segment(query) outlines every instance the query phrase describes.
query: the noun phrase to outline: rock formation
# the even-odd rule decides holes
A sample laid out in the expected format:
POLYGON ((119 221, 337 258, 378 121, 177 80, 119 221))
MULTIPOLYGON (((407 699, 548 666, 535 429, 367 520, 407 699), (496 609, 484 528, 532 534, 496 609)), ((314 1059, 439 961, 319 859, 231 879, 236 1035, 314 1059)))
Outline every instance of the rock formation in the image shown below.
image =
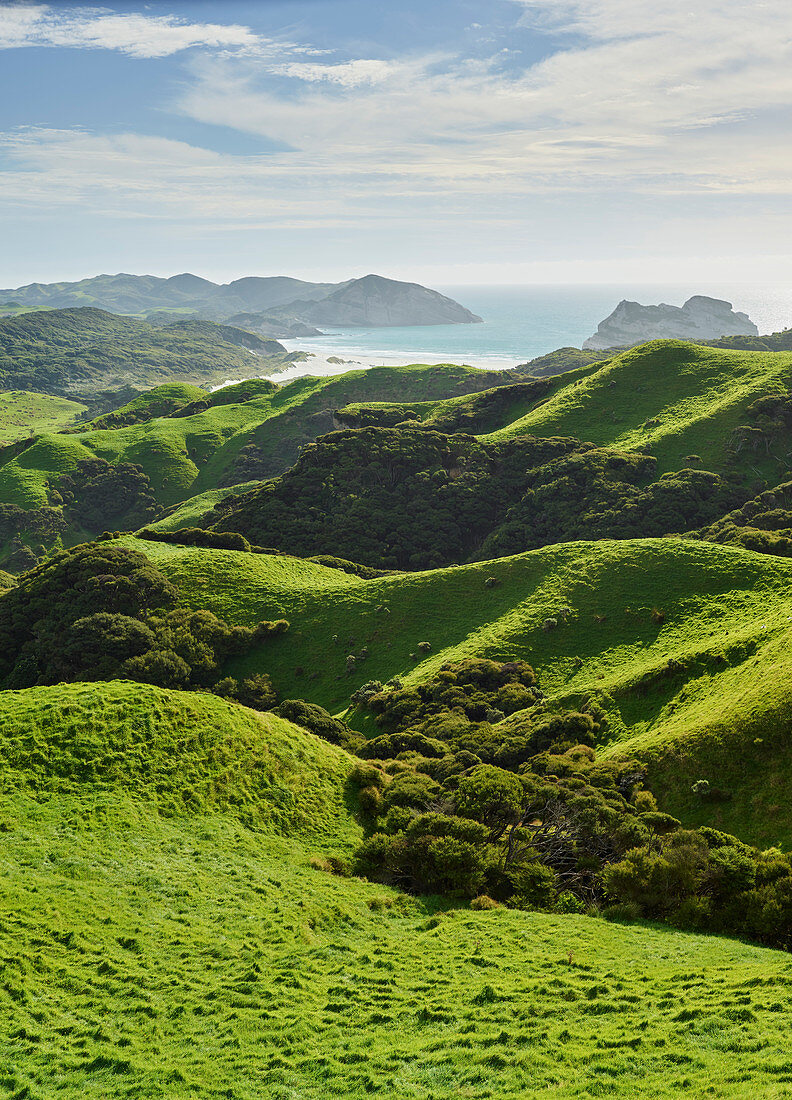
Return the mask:
POLYGON ((667 305, 646 306, 624 299, 609 316, 599 324, 597 332, 583 343, 583 350, 599 350, 631 346, 655 339, 713 340, 725 336, 739 335, 758 336, 758 329, 745 313, 734 311, 731 303, 697 294, 687 300, 682 307, 667 305))

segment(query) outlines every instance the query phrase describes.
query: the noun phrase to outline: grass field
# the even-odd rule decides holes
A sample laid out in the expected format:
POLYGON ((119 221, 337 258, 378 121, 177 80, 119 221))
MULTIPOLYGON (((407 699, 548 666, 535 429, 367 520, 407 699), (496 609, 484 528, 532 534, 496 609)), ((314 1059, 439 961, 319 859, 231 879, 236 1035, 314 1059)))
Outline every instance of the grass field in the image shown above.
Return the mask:
MULTIPOLYGON (((653 342, 625 352, 550 398, 547 403, 495 433, 491 438, 503 438, 528 433, 544 436, 559 434, 626 449, 649 445, 661 473, 685 467, 687 455, 698 454, 704 469, 719 470, 725 466, 727 445, 732 431, 744 421, 744 409, 767 392, 784 392, 792 385, 792 353, 731 352, 674 341, 653 342)), ((753 459, 759 472, 773 473, 772 461, 753 459)))
MULTIPOLYGON (((189 548, 126 539, 124 543, 145 552, 176 584, 193 607, 207 606, 229 621, 250 624, 262 619, 288 618, 291 629, 233 666, 231 672, 268 671, 282 697, 314 700, 335 713, 345 710, 351 692, 367 679, 421 681, 446 661, 474 655, 526 659, 536 668, 542 688, 556 705, 577 706, 585 699, 595 702, 606 715, 601 737, 609 754, 641 754, 668 811, 692 821, 706 821, 760 843, 792 843, 787 807, 792 796, 792 562, 710 544, 669 539, 567 544, 480 564, 366 581, 299 559, 189 548), (699 804, 689 788, 700 777, 735 792, 731 802, 699 804), (369 650, 352 675, 345 672, 347 654, 369 650), (428 658, 416 660, 420 641, 432 644, 428 658), (549 632, 542 625, 554 617, 560 625, 549 632)), ((351 721, 368 729, 358 714, 351 721)))
POLYGON ((86 406, 81 403, 53 396, 25 391, 9 391, 0 393, 0 445, 11 443, 31 436, 54 432, 73 425, 78 415, 86 410, 86 406))
POLYGON ((0 899, 0 1086, 8 1097, 33 1098, 307 1098, 379 1096, 423 1100, 535 1097, 783 1097, 792 1095, 787 1023, 792 1002, 792 961, 782 952, 642 924, 623 926, 581 916, 499 910, 475 912, 312 869, 310 859, 347 853, 360 833, 344 802, 345 755, 285 723, 203 697, 120 683, 1 692, 0 899), (226 796, 257 778, 262 797, 241 807, 226 796), (229 776, 227 786, 204 785, 191 813, 183 797, 197 782, 229 776), (274 790, 293 793, 298 813, 283 814, 274 790), (175 764, 161 795, 158 757, 175 764), (175 760, 169 749, 187 734, 189 739, 175 760), (98 759, 101 764, 78 776, 74 769, 98 759), (130 788, 129 775, 150 779, 130 788))

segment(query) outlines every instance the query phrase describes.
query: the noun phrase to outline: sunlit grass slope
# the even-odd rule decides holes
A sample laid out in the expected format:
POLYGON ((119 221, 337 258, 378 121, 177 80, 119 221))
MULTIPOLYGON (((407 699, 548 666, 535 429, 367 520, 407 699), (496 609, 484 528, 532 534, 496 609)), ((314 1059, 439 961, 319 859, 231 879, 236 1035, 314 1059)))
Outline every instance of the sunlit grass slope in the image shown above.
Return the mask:
MULTIPOLYGON (((596 363, 542 381, 547 388, 537 392, 535 384, 515 376, 516 385, 501 393, 466 395, 440 401, 403 401, 368 405, 360 401, 341 411, 349 425, 368 424, 392 425, 407 416, 419 418, 425 427, 443 432, 469 431, 484 439, 501 440, 522 435, 575 437, 587 442, 627 449, 649 447, 658 460, 658 474, 687 467, 691 456, 703 469, 723 470, 731 432, 744 421, 746 407, 765 394, 788 390, 792 382, 792 352, 749 352, 710 348, 679 341, 654 341, 621 353, 602 364, 596 363)), ((748 451, 741 458, 747 472, 767 477, 778 473, 776 460, 765 454, 748 451)))
POLYGON ((235 666, 232 672, 269 671, 281 696, 308 698, 337 713, 347 706, 350 693, 369 678, 419 682, 445 661, 476 655, 529 660, 536 668, 543 690, 560 705, 594 701, 606 715, 601 737, 609 753, 638 753, 646 761, 667 808, 692 820, 710 821, 756 841, 792 843, 789 809, 792 792, 792 562, 725 547, 670 539, 566 544, 480 564, 365 581, 302 560, 126 541, 150 556, 195 607, 207 606, 230 621, 244 623, 286 616, 292 628, 235 666), (734 792, 731 802, 699 804, 688 788, 700 777, 734 792), (365 652, 352 675, 346 673, 346 655, 365 652), (428 657, 419 661, 422 640, 432 645, 428 657))
POLYGON ((722 469, 726 458, 726 448, 731 432, 743 422, 745 408, 764 394, 788 390, 792 382, 792 353, 742 352, 708 348, 678 341, 656 341, 629 350, 558 391, 547 402, 492 434, 489 438, 502 439, 524 434, 573 436, 591 442, 629 449, 650 443, 652 454, 658 458, 658 473, 681 468, 690 454, 699 455, 705 469, 722 469))
POLYGON ((350 827, 342 789, 352 761, 343 752, 272 714, 260 714, 205 693, 179 692, 126 681, 104 683, 80 683, 0 692, 0 789, 47 797, 59 793, 81 795, 88 786, 94 793, 117 791, 145 802, 153 812, 230 812, 257 828, 283 834, 330 835, 342 842, 350 827))
POLYGON ((257 453, 257 476, 274 476, 296 461, 299 446, 334 428, 333 411, 352 400, 376 400, 390 395, 402 398, 438 397, 492 385, 498 374, 457 366, 386 367, 353 372, 334 378, 300 378, 269 394, 236 404, 218 405, 188 417, 159 417, 145 423, 66 436, 43 434, 32 446, 0 467, 0 503, 11 503, 27 509, 47 504, 47 481, 74 470, 79 462, 97 456, 113 463, 130 462, 141 465, 150 478, 156 498, 164 505, 176 504, 193 495, 215 489, 232 467, 242 447, 253 445, 257 453))
POLYGON ((346 756, 283 722, 193 695, 112 683, 0 693, 0 824, 0 1029, 0 1081, 6 1096, 41 1100, 137 1097, 323 1100, 328 1096, 409 1098, 624 1097, 780 1097, 792 1095, 787 1023, 792 997, 792 964, 785 953, 649 926, 621 926, 590 918, 509 911, 447 910, 406 898, 386 888, 313 870, 309 858, 343 853, 359 833, 341 801, 346 756), (293 793, 300 815, 285 813, 274 792, 293 793), (254 788, 268 796, 237 804, 229 795, 254 788))
POLYGON ((90 429, 116 428, 149 420, 160 416, 164 416, 197 400, 208 398, 207 391, 187 383, 179 382, 169 382, 145 391, 122 406, 92 420, 86 427, 90 429))
POLYGON ((11 443, 30 436, 55 431, 73 424, 77 416, 85 410, 86 405, 59 397, 25 391, 15 390, 0 393, 0 445, 11 443))
POLYGON ((209 521, 208 517, 217 504, 230 494, 238 495, 255 488, 260 484, 254 480, 225 488, 210 490, 189 497, 182 503, 172 506, 161 519, 146 525, 156 531, 171 532, 181 530, 187 527, 206 526, 209 521))

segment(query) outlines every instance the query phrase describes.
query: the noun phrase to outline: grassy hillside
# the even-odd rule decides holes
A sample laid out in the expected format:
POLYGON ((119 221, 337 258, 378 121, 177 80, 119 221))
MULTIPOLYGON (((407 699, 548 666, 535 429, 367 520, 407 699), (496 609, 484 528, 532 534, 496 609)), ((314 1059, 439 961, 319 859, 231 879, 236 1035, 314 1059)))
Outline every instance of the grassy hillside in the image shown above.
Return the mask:
POLYGON ((174 380, 200 384, 262 373, 262 355, 271 367, 287 354, 282 347, 274 359, 271 343, 243 332, 244 341, 233 336, 235 331, 207 323, 195 327, 178 324, 159 327, 128 317, 120 317, 91 307, 28 313, 0 320, 0 385, 4 389, 26 389, 63 396, 84 394, 136 384, 142 388, 174 380))
MULTIPOLYGON (((293 467, 243 500, 220 501, 214 527, 243 534, 252 542, 307 556, 330 553, 377 567, 421 569, 502 556, 548 544, 590 538, 656 537, 709 528, 759 493, 790 480, 792 447, 792 353, 727 351, 665 340, 559 377, 523 382, 440 401, 356 402, 338 411, 336 419, 355 431, 334 432, 303 451, 293 467)), ((772 540, 762 540, 761 549, 772 550, 772 540)))
POLYGON ((126 680, 97 684, 70 684, 0 692, 3 735, 0 744, 0 784, 6 793, 26 790, 32 797, 60 793, 79 795, 88 785, 95 795, 124 792, 151 805, 152 810, 167 813, 228 811, 257 828, 281 834, 298 833, 338 837, 341 843, 349 825, 343 801, 343 783, 351 761, 340 751, 271 714, 260 714, 205 693, 170 691, 126 680))
MULTIPOLYGON (((77 475, 85 464, 98 459, 114 464, 139 465, 150 484, 146 487, 160 506, 170 507, 196 495, 277 474, 296 460, 300 448, 334 427, 334 410, 352 400, 374 400, 397 394, 404 397, 436 397, 490 387, 505 375, 462 367, 417 367, 363 370, 333 378, 300 378, 280 388, 260 379, 192 400, 173 415, 147 419, 152 401, 178 402, 196 391, 177 382, 152 390, 121 410, 125 419, 141 420, 120 428, 100 427, 114 417, 101 417, 95 429, 72 434, 42 434, 22 451, 18 447, 0 454, 0 505, 12 505, 32 514, 15 518, 16 529, 38 554, 61 538, 66 546, 107 528, 124 529, 130 526, 122 515, 110 515, 93 531, 60 520, 60 507, 55 500, 56 515, 37 512, 47 507, 61 477, 77 475)), ((0 542, 0 559, 6 561, 8 534, 0 542)), ((189 506, 189 515, 203 514, 204 507, 189 506)))
POLYGON ((414 1097, 599 1096, 783 1097, 790 1077, 786 1022, 792 987, 792 968, 785 953, 644 925, 620 926, 585 917, 509 911, 474 912, 406 898, 393 890, 311 869, 309 858, 342 852, 359 833, 341 799, 345 756, 287 724, 204 698, 121 683, 0 693, 0 755, 3 883, 0 899, 2 1082, 10 1097, 191 1097, 414 1097), (241 822, 236 793, 254 828, 241 822), (188 737, 176 758, 168 747, 188 737))
POLYGON ((207 391, 187 383, 169 382, 141 393, 130 401, 117 408, 94 419, 86 426, 86 430, 98 430, 124 427, 168 415, 196 401, 209 398, 207 391))
POLYGON ((789 467, 787 434, 767 438, 735 440, 734 431, 751 420, 748 410, 760 397, 787 392, 792 384, 792 352, 729 350, 676 341, 655 341, 635 348, 600 363, 596 362, 540 382, 520 382, 503 393, 485 393, 450 400, 367 407, 356 404, 340 412, 341 419, 351 426, 391 426, 407 416, 420 420, 422 426, 441 432, 470 431, 486 440, 500 441, 528 434, 571 437, 624 450, 645 449, 657 458, 659 474, 692 465, 708 470, 736 469, 742 478, 780 481, 789 467))
MULTIPOLYGON (((661 472, 682 468, 690 454, 698 455, 705 469, 723 470, 732 433, 744 421, 746 408, 764 394, 787 391, 792 383, 792 353, 730 351, 702 347, 677 341, 656 341, 625 352, 573 384, 557 392, 548 402, 493 434, 493 438, 507 438, 526 433, 545 435, 562 434, 626 449, 649 445, 661 472)), ((761 476, 777 473, 777 462, 764 455, 750 456, 761 476)))
POLYGON ((209 490, 189 497, 184 503, 171 506, 160 519, 147 525, 155 531, 174 532, 189 527, 205 527, 212 519, 211 513, 218 503, 230 495, 239 495, 256 487, 260 483, 251 481, 221 489, 209 490))
POLYGON ((54 396, 26 391, 15 390, 7 392, 0 392, 0 446, 33 436, 47 433, 56 432, 73 424, 79 414, 85 411, 86 406, 81 403, 54 396))
POLYGON ((523 658, 535 667, 543 690, 560 707, 591 699, 606 715, 602 737, 610 754, 641 754, 667 809, 691 821, 713 823, 758 843, 792 842, 792 830, 786 809, 792 794, 792 657, 792 562, 710 544, 666 539, 569 544, 480 564, 366 581, 301 560, 123 540, 151 557, 193 606, 206 606, 230 622, 250 624, 262 618, 288 618, 292 629, 234 666, 232 672, 268 671, 282 697, 304 697, 337 712, 346 708, 350 693, 367 680, 401 676, 408 684, 426 678, 444 662, 479 655, 502 659, 523 658), (688 788, 700 777, 731 792, 731 802, 701 803, 688 788), (362 653, 368 651, 351 676, 346 673, 346 655, 362 653), (431 643, 431 653, 423 660, 417 646, 422 640, 431 643))

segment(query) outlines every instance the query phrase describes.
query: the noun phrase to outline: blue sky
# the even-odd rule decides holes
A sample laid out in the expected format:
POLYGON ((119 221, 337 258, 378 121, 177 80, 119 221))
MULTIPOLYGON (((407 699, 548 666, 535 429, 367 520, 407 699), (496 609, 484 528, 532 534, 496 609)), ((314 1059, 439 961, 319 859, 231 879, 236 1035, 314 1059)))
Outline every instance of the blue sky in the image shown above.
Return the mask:
POLYGON ((222 281, 248 273, 337 278, 376 272, 427 282, 686 282, 696 278, 787 283, 792 248, 790 108, 792 104, 792 13, 786 0, 552 0, 389 0, 270 0, 84 4, 0 1, 0 287, 122 270, 170 274, 187 269, 222 281))

